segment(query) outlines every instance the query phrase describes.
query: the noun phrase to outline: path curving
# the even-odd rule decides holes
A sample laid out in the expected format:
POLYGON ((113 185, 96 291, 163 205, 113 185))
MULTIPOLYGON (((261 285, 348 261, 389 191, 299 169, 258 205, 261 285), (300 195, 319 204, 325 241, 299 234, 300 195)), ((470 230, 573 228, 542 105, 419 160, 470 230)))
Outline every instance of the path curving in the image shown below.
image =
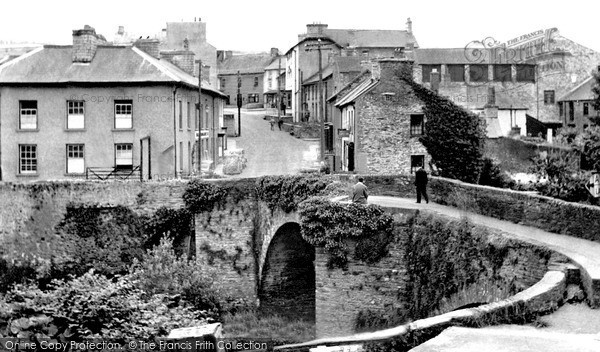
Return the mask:
MULTIPOLYGON (((566 256, 579 268, 591 306, 598 308, 600 304, 600 243, 565 235, 552 233, 535 228, 517 224, 434 203, 417 203, 412 199, 384 196, 370 196, 367 203, 389 208, 418 210, 426 214, 430 213, 456 219, 467 218, 471 223, 502 231, 505 235, 521 241, 543 246, 566 256)), ((561 338, 573 343, 557 343, 557 336, 555 332, 546 332, 534 330, 524 327, 516 333, 518 326, 511 326, 507 328, 493 328, 477 329, 457 328, 447 329, 439 336, 413 349, 420 352, 449 351, 527 351, 540 350, 568 352, 583 351, 600 351, 600 331, 595 334, 562 334, 561 338), (527 332, 531 332, 531 338, 536 340, 535 346, 527 343, 527 332), (475 341, 471 345, 464 342, 471 338, 475 341)), ((278 350, 312 347, 323 345, 340 345, 386 339, 406 333, 411 326, 402 325, 394 328, 368 333, 363 333, 347 336, 320 339, 298 344, 275 347, 278 350)), ((550 285, 558 283, 560 278, 553 278, 552 275, 559 275, 559 272, 549 272, 539 284, 544 286, 543 280, 552 281, 550 285)), ((442 319, 443 315, 426 319, 432 321, 442 319)))

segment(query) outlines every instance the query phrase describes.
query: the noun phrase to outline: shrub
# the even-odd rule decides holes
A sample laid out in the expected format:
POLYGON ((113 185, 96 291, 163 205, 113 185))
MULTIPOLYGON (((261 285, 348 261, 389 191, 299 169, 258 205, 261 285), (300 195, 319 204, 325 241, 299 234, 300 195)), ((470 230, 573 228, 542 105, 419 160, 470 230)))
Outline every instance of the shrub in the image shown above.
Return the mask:
POLYGON ((268 176, 259 178, 256 182, 256 192, 259 200, 266 202, 271 210, 279 208, 286 212, 295 211, 299 204, 310 197, 318 195, 325 190, 332 181, 330 177, 315 175, 294 175, 290 176, 268 176))
POLYGON ((483 163, 481 172, 479 176, 479 184, 489 186, 501 188, 511 188, 515 186, 515 182, 505 173, 502 170, 497 162, 490 158, 483 158, 483 163))
POLYGON ((578 166, 579 158, 575 153, 565 154, 551 152, 546 155, 542 155, 534 159, 534 166, 533 171, 541 178, 548 180, 545 182, 539 183, 537 189, 541 194, 552 197, 574 202, 580 202, 588 200, 590 197, 585 185, 589 177, 588 173, 580 171, 578 166))
POLYGON ((226 193, 220 186, 194 179, 195 180, 190 181, 187 186, 182 197, 186 206, 187 210, 193 214, 210 211, 214 208, 214 206, 225 198, 226 193))
POLYGON ((146 233, 146 240, 144 246, 145 248, 149 249, 160 244, 160 240, 165 236, 169 237, 174 243, 178 243, 183 240, 190 237, 193 234, 192 223, 193 218, 191 213, 186 209, 175 209, 164 207, 162 207, 157 210, 155 214, 146 221, 144 230, 146 233))

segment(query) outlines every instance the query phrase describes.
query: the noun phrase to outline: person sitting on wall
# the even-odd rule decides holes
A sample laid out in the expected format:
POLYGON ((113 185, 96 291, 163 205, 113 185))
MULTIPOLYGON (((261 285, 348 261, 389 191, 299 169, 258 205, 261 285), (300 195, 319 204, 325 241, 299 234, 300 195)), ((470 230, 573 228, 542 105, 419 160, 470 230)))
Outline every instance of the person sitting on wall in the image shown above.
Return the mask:
POLYGON ((353 203, 362 204, 367 204, 368 194, 367 189, 368 191, 367 186, 363 183, 364 179, 361 177, 359 177, 358 182, 354 185, 353 190, 353 194, 352 201, 353 203))

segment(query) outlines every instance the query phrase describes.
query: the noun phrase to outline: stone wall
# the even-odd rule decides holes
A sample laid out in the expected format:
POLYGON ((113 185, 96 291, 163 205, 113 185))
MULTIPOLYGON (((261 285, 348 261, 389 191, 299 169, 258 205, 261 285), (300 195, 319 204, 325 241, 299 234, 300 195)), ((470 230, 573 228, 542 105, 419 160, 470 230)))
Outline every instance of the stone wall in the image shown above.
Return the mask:
MULTIPOLYGON (((413 302, 403 301, 404 292, 408 280, 405 253, 407 237, 402 224, 406 219, 406 214, 393 214, 397 225, 395 241, 389 246, 389 254, 378 263, 368 264, 355 260, 353 254, 356 243, 352 241, 346 242, 350 252, 347 270, 337 269, 328 269, 327 264, 328 255, 322 248, 317 248, 315 263, 316 271, 316 330, 317 338, 355 334, 355 324, 359 312, 386 313, 394 309, 407 310, 413 302)), ((474 270, 471 274, 479 278, 478 282, 490 282, 491 284, 510 285, 518 292, 526 289, 541 280, 548 270, 548 266, 553 262, 565 262, 565 258, 546 249, 510 239, 502 233, 475 226, 478 241, 483 241, 485 250, 477 259, 479 263, 459 270, 474 270)), ((443 248, 427 249, 433 252, 443 250, 443 248)), ((444 245, 440 240, 438 246, 444 245)), ((423 290, 432 289, 424 287, 423 290)))
POLYGON ((425 165, 429 164, 430 158, 426 149, 419 141, 420 135, 410 135, 411 114, 422 114, 423 103, 416 97, 408 84, 401 79, 400 68, 404 65, 411 65, 412 62, 392 61, 380 63, 381 79, 380 83, 356 101, 356 135, 359 136, 356 147, 356 171, 363 173, 398 173, 409 174, 411 170, 411 155, 424 155, 425 165))

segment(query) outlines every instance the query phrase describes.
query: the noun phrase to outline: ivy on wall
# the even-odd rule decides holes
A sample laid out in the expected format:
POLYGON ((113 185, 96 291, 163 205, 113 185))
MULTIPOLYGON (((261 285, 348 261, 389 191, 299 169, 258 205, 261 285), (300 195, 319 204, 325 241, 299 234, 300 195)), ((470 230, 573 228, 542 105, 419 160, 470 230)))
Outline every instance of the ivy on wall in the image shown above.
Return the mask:
POLYGON ((193 214, 209 211, 213 209, 215 205, 223 201, 227 194, 227 193, 221 186, 205 182, 195 179, 189 182, 182 197, 186 206, 187 210, 193 214))
POLYGON ((290 212, 296 210, 301 202, 310 197, 318 195, 324 192, 329 184, 333 183, 333 178, 316 175, 287 175, 285 176, 268 176, 257 179, 256 184, 256 192, 258 199, 266 202, 269 207, 272 211, 277 208, 279 208, 286 212, 290 212))
POLYGON ((423 110, 426 120, 425 126, 426 134, 420 138, 421 143, 425 146, 435 165, 440 171, 442 176, 457 179, 471 183, 476 183, 483 163, 484 145, 486 134, 485 125, 483 120, 453 103, 453 102, 422 86, 410 79, 403 78, 412 88, 417 97, 424 103, 423 110))
POLYGON ((355 256, 356 259, 371 263, 376 262, 386 255, 388 245, 393 239, 393 220, 381 207, 373 205, 367 206, 356 204, 344 204, 332 202, 324 197, 314 197, 302 202, 299 206, 302 236, 307 242, 317 247, 323 247, 329 252, 330 256, 328 264, 330 268, 346 266, 347 262, 348 249, 345 243, 346 239, 358 240, 355 256))

